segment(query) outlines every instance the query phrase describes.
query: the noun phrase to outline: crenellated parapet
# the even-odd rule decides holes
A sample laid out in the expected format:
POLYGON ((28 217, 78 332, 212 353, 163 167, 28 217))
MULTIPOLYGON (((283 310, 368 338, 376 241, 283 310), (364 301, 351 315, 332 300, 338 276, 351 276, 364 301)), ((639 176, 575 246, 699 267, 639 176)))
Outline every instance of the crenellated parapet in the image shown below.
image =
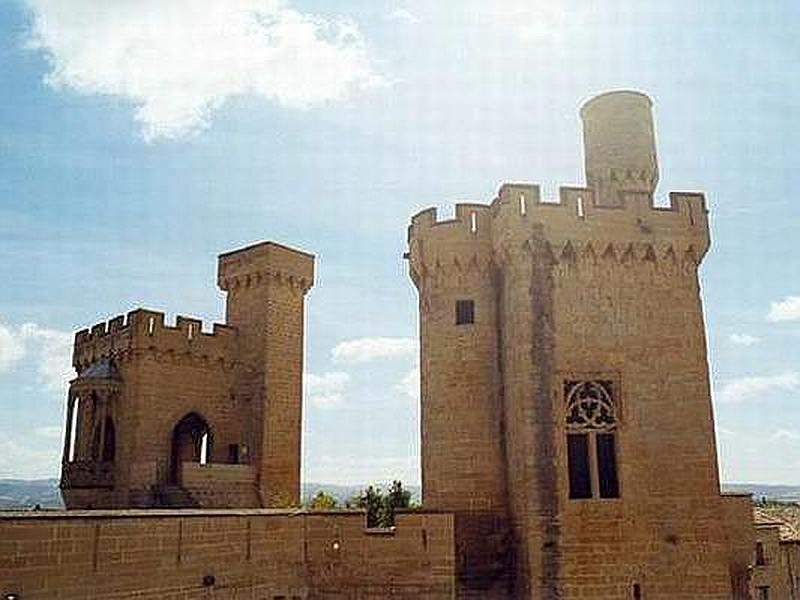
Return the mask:
POLYGON ((307 293, 314 283, 314 255, 272 242, 264 242, 252 246, 220 255, 218 266, 218 285, 224 292, 258 287, 271 282, 285 286, 302 294, 307 293))
POLYGON ((217 323, 213 324, 211 332, 204 331, 202 320, 177 315, 175 326, 165 324, 164 312, 138 309, 128 313, 77 332, 75 336, 73 355, 73 365, 79 373, 92 364, 102 359, 121 359, 133 351, 153 351, 179 358, 192 358, 214 361, 229 361, 233 355, 236 332, 234 328, 217 323))
POLYGON ((469 271, 485 271, 492 262, 492 220, 491 207, 485 204, 469 203, 458 203, 455 208, 455 218, 445 220, 437 220, 437 208, 430 208, 413 215, 408 232, 409 252, 408 256, 412 279, 417 283, 420 276, 432 274, 457 274, 469 271))
POLYGON ((547 247, 554 260, 562 262, 596 261, 600 259, 626 264, 633 264, 640 261, 699 264, 709 246, 707 210, 703 193, 670 192, 668 206, 655 206, 649 193, 621 193, 618 205, 598 204, 593 189, 578 187, 560 187, 557 201, 542 200, 540 186, 533 184, 509 183, 501 186, 492 204, 457 204, 455 219, 438 221, 435 207, 413 215, 409 229, 409 255, 412 278, 449 267, 463 269, 470 265, 484 265, 492 260, 502 264, 505 256, 533 246, 535 239, 547 247))
POLYGON ((578 253, 581 248, 590 248, 589 253, 613 255, 618 257, 642 255, 646 260, 663 255, 683 255, 688 251, 698 263, 707 251, 709 244, 707 210, 703 193, 674 192, 669 194, 670 205, 663 207, 654 205, 650 193, 622 193, 618 205, 600 204, 592 188, 560 187, 558 201, 541 201, 539 185, 507 184, 500 188, 498 195, 492 203, 494 241, 496 250, 525 244, 535 233, 552 247, 557 259, 565 249, 569 257, 569 246, 578 253))

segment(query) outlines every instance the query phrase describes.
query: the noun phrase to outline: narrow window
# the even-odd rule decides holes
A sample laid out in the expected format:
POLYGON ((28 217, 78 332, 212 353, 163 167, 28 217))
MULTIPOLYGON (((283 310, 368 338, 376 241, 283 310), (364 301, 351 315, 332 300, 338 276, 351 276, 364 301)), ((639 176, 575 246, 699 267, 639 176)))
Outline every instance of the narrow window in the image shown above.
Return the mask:
POLYGON ((616 458, 615 437, 613 433, 598 433, 596 436, 596 449, 598 468, 599 492, 601 498, 619 498, 619 493, 616 458))
POLYGON ((193 339, 194 335, 194 324, 191 324, 191 322, 188 326, 188 339, 191 340, 193 339))
POLYGON ((633 600, 642 600, 641 586, 639 583, 634 583, 633 586, 633 600))
POLYGON ((770 590, 769 586, 760 586, 757 588, 758 596, 758 600, 769 600, 769 590, 770 590))
POLYGON ((155 321, 154 317, 150 317, 148 321, 148 327, 147 331, 148 335, 152 336, 154 333, 155 325, 155 321))
POLYGON ((93 428, 93 433, 91 451, 91 456, 92 460, 97 460, 100 456, 100 429, 99 424, 95 424, 93 428))
POLYGON ((526 199, 524 194, 520 194, 519 198, 520 214, 523 216, 527 215, 526 214, 526 199))
POLYGON ((456 325, 469 324, 474 324, 474 300, 456 300, 456 325))
POLYGON ((208 441, 209 439, 208 432, 204 432, 201 438, 200 443, 200 464, 204 465, 208 463, 208 441))
POLYGON ((74 462, 76 455, 76 451, 78 431, 80 404, 80 398, 77 396, 74 400, 72 418, 70 425, 70 436, 68 454, 68 462, 74 462))
POLYGON ((582 196, 578 196, 577 199, 577 216, 580 218, 584 218, 585 216, 583 198, 582 196))
POLYGON ((228 447, 228 456, 230 464, 239 464, 239 444, 230 444, 228 447))
POLYGON ((766 560, 764 550, 764 546, 762 542, 756 542, 755 552, 756 556, 755 563, 758 566, 762 566, 766 565, 766 560))
POLYGON ((113 462, 115 459, 115 430, 113 421, 110 417, 106 417, 104 433, 103 451, 102 460, 108 462, 113 462))
POLYGON ((569 482, 569 497, 572 499, 584 499, 592 497, 591 482, 591 476, 589 464, 589 455, 588 434, 568 434, 567 439, 569 482))
POLYGON ((476 212, 472 212, 470 216, 471 216, 471 232, 476 234, 477 230, 477 216, 476 212))

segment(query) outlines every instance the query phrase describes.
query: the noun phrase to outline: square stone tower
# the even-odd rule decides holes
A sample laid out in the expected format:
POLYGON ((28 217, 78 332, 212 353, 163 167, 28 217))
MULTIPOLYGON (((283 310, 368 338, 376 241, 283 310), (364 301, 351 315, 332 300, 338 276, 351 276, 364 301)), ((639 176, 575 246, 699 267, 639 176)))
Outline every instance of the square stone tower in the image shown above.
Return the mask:
POLYGON ((587 187, 561 188, 558 201, 542 202, 538 185, 504 184, 491 204, 458 204, 454 220, 437 221, 435 208, 414 215, 409 230, 409 272, 419 292, 421 356, 422 472, 424 506, 455 512, 461 593, 464 597, 725 599, 732 598, 727 541, 719 485, 698 267, 709 246, 706 204, 701 193, 671 193, 669 207, 652 205, 658 174, 650 99, 638 92, 620 91, 593 98, 582 107, 587 187))

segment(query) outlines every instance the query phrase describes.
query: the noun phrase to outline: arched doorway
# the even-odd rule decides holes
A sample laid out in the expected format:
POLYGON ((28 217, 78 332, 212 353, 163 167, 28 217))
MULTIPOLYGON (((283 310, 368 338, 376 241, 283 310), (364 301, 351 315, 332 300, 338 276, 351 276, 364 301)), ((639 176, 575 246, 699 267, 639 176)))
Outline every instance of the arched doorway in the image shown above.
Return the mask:
POLYGON ((213 443, 213 437, 210 427, 205 419, 197 413, 190 413, 182 418, 175 426, 172 433, 170 478, 172 482, 178 482, 181 462, 199 462, 203 464, 211 462, 213 443))

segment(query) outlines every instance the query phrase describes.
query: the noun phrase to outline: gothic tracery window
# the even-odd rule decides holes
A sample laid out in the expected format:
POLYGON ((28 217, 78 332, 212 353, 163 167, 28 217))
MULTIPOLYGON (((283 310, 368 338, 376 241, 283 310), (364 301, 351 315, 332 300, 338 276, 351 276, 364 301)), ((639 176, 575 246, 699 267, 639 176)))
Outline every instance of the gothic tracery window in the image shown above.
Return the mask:
POLYGON ((567 431, 567 455, 569 482, 569 495, 570 499, 615 498, 619 497, 619 489, 617 473, 616 440, 617 415, 613 382, 606 380, 590 380, 586 381, 567 381, 564 386, 565 406, 565 424, 567 431))

